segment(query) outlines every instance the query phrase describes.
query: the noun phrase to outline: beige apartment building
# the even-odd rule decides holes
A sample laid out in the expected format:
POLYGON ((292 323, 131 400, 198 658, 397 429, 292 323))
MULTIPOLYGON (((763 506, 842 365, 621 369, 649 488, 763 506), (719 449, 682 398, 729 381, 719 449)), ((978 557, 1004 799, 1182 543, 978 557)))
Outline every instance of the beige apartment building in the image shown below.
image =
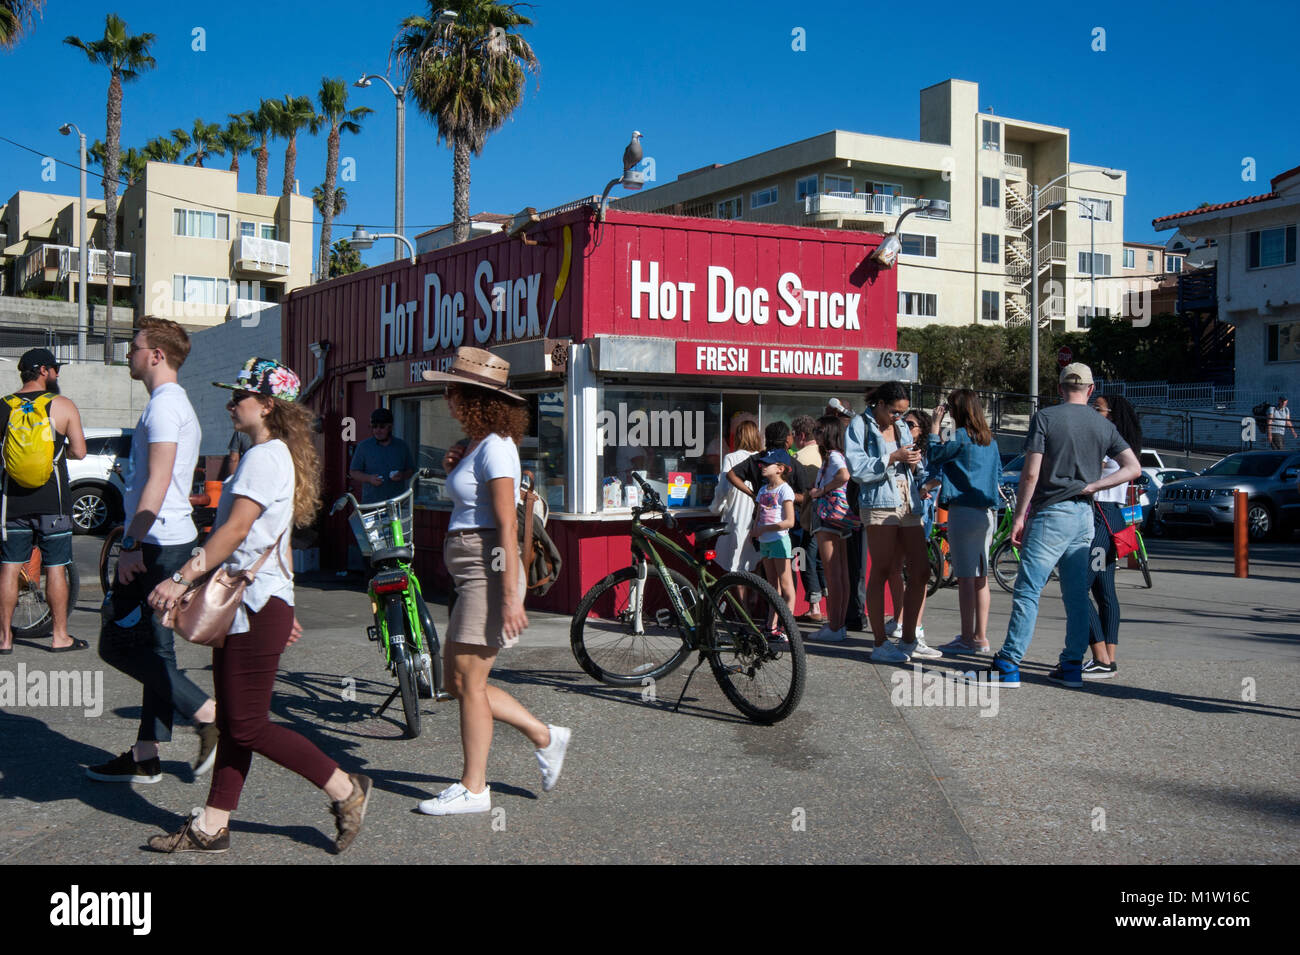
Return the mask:
POLYGON ((1119 313, 1122 291, 1104 278, 1118 273, 1123 245, 1124 172, 1071 161, 1068 129, 981 112, 977 83, 952 79, 920 91, 920 139, 908 140, 837 130, 734 161, 685 172, 675 180, 616 201, 628 210, 889 233, 919 199, 944 200, 946 208, 916 212, 904 221, 898 265, 898 326, 995 322, 1015 326, 1029 323, 1031 278, 1039 283, 1039 324, 1061 331, 1087 326, 1094 299, 1097 312, 1119 313), (1031 276, 1031 191, 1039 185, 1039 274, 1031 276))
MULTIPOLYGON (((313 212, 311 200, 303 195, 263 196, 239 192, 235 172, 150 161, 143 176, 125 190, 118 203, 118 251, 115 263, 115 298, 131 301, 137 319, 147 316, 171 318, 192 329, 242 318, 279 301, 287 291, 312 282, 313 212)), ((79 279, 79 198, 20 191, 0 210, 5 295, 58 293, 74 303, 79 279)), ((102 296, 105 291, 104 201, 89 202, 89 293, 102 296)))

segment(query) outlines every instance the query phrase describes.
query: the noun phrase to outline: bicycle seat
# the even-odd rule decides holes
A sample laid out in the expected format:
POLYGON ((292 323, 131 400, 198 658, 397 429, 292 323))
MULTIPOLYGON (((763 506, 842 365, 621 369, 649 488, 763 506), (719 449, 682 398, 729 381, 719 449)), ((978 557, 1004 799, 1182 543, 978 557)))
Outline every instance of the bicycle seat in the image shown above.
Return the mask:
POLYGON ((389 561, 411 561, 414 556, 414 545, 404 545, 399 547, 388 548, 375 551, 369 557, 370 562, 375 565, 389 561))
POLYGON ((728 532, 728 526, 721 524, 717 525, 710 525, 698 528, 695 532, 695 544, 702 545, 711 541, 728 532))

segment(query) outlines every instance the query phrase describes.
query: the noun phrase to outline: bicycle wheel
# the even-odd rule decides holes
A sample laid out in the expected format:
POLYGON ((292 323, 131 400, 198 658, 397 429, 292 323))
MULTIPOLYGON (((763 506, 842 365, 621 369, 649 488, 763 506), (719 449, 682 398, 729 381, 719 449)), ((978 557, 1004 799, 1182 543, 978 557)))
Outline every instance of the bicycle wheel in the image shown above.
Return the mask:
POLYGON ((1018 555, 1010 540, 1006 539, 995 547, 990 560, 994 576, 998 584, 1008 593, 1014 592, 1015 582, 1019 572, 1019 562, 1018 555))
POLYGON ((1147 589, 1153 589, 1153 583, 1150 571, 1149 561, 1145 545, 1139 532, 1138 538, 1139 548, 1137 552, 1137 558, 1147 589))
POLYGON ((442 663, 440 653, 440 646, 435 626, 423 597, 417 593, 415 597, 417 616, 420 626, 419 634, 421 646, 420 651, 428 657, 427 665, 423 658, 416 670, 417 687, 422 698, 434 699, 438 690, 442 688, 442 663))
POLYGON ((943 562, 942 554, 932 547, 929 551, 930 577, 926 589, 927 596, 932 596, 944 585, 943 562))
POLYGON ((117 525, 109 530, 106 535, 100 551, 98 569, 102 590, 105 595, 113 588, 116 567, 116 561, 120 552, 121 540, 125 529, 123 525, 117 525))
POLYGON ((421 715, 419 709, 419 694, 416 682, 416 662, 412 657, 405 633, 407 624, 404 603, 399 599, 390 599, 386 608, 386 619, 391 653, 394 663, 407 729, 407 738, 417 738, 421 731, 421 715))
MULTIPOLYGON (((29 577, 26 568, 19 571, 17 598, 11 622, 11 630, 14 636, 29 639, 43 637, 53 631, 53 614, 47 600, 44 576, 29 577)), ((69 612, 75 605, 79 592, 79 574, 74 562, 63 567, 67 575, 68 589, 67 607, 69 612)), ((48 575, 48 568, 41 567, 41 575, 48 575)))
POLYGON ((707 652, 715 678, 726 697, 748 719, 763 724, 773 724, 788 717, 798 705, 804 691, 805 673, 805 652, 801 634, 791 609, 768 582, 752 574, 742 571, 725 574, 711 591, 717 607, 712 643, 707 652), (773 615, 789 643, 775 641, 766 630, 773 615))
MULTIPOLYGON (((573 615, 571 626, 571 648, 577 662, 593 678, 612 685, 641 686, 645 680, 657 680, 669 674, 684 662, 691 650, 691 633, 688 625, 679 620, 671 604, 666 586, 655 570, 651 567, 646 578, 640 609, 633 606, 634 584, 637 575, 635 567, 627 567, 605 577, 584 595, 573 615), (602 617, 589 617, 594 608, 602 612, 602 617)), ((695 589, 681 573, 668 569, 688 608, 696 602, 695 589)))

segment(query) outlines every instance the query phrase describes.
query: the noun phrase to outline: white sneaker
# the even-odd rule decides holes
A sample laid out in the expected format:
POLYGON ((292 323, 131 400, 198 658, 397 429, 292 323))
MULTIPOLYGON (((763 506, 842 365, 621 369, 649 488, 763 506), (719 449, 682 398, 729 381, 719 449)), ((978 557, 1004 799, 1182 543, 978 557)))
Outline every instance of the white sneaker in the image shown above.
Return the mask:
POLYGON ((907 663, 910 658, 908 653, 893 643, 886 641, 885 643, 873 649, 871 659, 873 663, 907 663))
POLYGON ((930 647, 925 643, 921 627, 917 627, 917 639, 914 643, 899 642, 899 649, 911 657, 926 659, 937 659, 942 658, 943 654, 940 650, 930 647))
POLYGON ((893 637, 900 628, 900 625, 896 619, 892 618, 885 622, 885 635, 887 639, 893 637))
POLYGON ((487 812, 491 810, 490 786, 486 786, 482 792, 477 794, 472 793, 460 783, 456 783, 432 798, 420 802, 417 807, 419 812, 428 815, 443 815, 487 812))
POLYGON ((534 751, 542 774, 544 791, 549 792, 554 789, 558 781, 571 735, 571 729, 548 724, 551 740, 547 747, 534 751))

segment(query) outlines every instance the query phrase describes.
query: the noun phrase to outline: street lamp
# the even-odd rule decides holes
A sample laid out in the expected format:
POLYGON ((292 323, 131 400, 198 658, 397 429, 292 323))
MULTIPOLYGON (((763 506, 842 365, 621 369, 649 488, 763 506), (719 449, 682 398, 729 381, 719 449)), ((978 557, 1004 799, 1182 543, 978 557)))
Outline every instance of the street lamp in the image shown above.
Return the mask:
MULTIPOLYGON (((1039 318, 1038 269, 1039 265, 1038 230, 1040 190, 1046 190, 1063 181, 1069 182, 1070 170, 1062 174, 1041 187, 1036 184, 1032 185, 1031 208, 1031 241, 1030 350, 1030 416, 1038 411, 1039 372, 1038 324, 1039 318)), ((1087 169, 1080 172, 1100 172, 1112 180, 1122 179, 1122 173, 1109 169, 1087 169)), ((1051 203, 1046 211, 1059 207, 1058 203, 1051 203)))
POLYGON ((884 268, 892 267, 901 251, 901 227, 906 218, 913 213, 924 212, 931 213, 948 211, 948 201, 927 199, 919 197, 916 205, 902 213, 896 221, 894 230, 887 235, 870 257, 884 268))
POLYGON ((1043 207, 1043 211, 1053 211, 1069 204, 1075 204, 1087 210, 1090 223, 1090 281, 1091 303, 1090 307, 1091 317, 1095 317, 1095 276, 1096 272, 1095 253, 1095 222, 1097 218, 1093 204, 1085 203, 1080 200, 1068 199, 1054 202, 1043 207))
MULTIPOLYGON (((396 87, 384 76, 377 74, 365 74, 353 84, 357 88, 368 88, 372 79, 378 79, 388 87, 395 97, 397 116, 396 126, 395 215, 395 230, 398 235, 404 235, 405 147, 405 101, 407 88, 404 84, 396 87)), ((401 243, 394 240, 394 258, 402 256, 401 243)))
POLYGON ((410 261, 412 265, 416 264, 416 256, 415 249, 411 242, 401 235, 394 233, 371 234, 358 224, 348 240, 352 247, 361 250, 370 249, 376 240, 386 238, 393 238, 399 249, 400 258, 400 243, 404 243, 410 251, 410 261))
MULTIPOLYGON (((86 140, 85 134, 74 124, 68 123, 58 128, 61 135, 70 135, 74 129, 79 137, 80 155, 80 225, 78 311, 77 361, 84 361, 87 344, 88 312, 87 286, 88 282, 87 189, 86 140)), ((106 338, 106 349, 110 347, 106 338)))

